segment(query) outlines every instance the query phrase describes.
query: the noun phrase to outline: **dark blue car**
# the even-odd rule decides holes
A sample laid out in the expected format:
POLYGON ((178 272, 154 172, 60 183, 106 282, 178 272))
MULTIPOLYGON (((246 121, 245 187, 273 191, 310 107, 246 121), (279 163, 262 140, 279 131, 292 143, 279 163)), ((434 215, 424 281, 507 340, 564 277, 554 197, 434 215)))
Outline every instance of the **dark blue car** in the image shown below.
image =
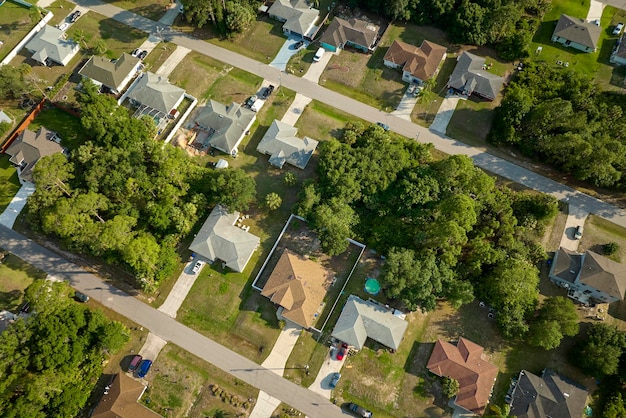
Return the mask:
POLYGON ((151 360, 144 359, 142 361, 137 369, 137 377, 141 378, 145 377, 148 372, 149 371, 152 364, 151 360))

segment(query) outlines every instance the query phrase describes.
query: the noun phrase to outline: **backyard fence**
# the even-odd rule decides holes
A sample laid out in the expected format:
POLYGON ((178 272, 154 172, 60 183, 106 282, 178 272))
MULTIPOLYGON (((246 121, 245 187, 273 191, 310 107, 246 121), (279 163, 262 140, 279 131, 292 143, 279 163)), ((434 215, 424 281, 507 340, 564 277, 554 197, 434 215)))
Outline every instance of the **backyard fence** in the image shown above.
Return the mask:
POLYGON ((5 151, 18 136, 25 130, 41 111, 46 104, 47 99, 42 99, 31 111, 28 115, 26 115, 22 121, 8 138, 2 145, 0 148, 0 153, 4 153, 5 151))
MULTIPOLYGON (((16 45, 2 61, 0 61, 0 66, 4 65, 9 63, 28 42, 48 23, 53 16, 53 12, 48 12, 42 19, 41 21, 37 23, 33 29, 27 33, 23 39, 16 45)), ((28 7, 33 6, 28 3, 25 3, 29 5, 28 7)))

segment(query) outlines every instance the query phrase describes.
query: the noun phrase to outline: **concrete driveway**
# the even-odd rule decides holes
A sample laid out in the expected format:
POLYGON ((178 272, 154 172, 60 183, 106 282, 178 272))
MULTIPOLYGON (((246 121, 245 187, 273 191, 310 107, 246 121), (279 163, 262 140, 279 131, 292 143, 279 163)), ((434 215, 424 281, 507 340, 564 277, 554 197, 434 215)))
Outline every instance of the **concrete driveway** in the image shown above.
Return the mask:
POLYGON ((597 0, 591 0, 590 5, 586 19, 589 22, 591 22, 601 18, 602 17, 603 9, 607 5, 597 0))
POLYGON ((332 390, 329 385, 332 378, 333 373, 340 372, 344 364, 346 356, 341 360, 336 360, 336 352, 339 351, 334 349, 335 353, 332 357, 329 350, 323 364, 322 365, 314 382, 309 387, 309 389, 329 399, 331 398, 332 390))
POLYGON ((330 52, 326 51, 320 60, 320 61, 312 63, 307 72, 302 78, 313 82, 317 84, 324 70, 328 64, 330 60, 334 54, 330 52))
POLYGON ((417 102, 418 98, 412 94, 408 94, 408 85, 407 89, 395 111, 390 113, 396 116, 411 121, 411 114, 417 102))
MULTIPOLYGON (((278 69, 282 71, 286 71, 287 64, 290 59, 293 55, 297 54, 300 49, 295 49, 295 44, 301 40, 301 38, 296 36, 290 35, 284 43, 274 59, 269 65, 278 69)), ((305 41, 305 45, 300 48, 302 49, 306 48, 310 42, 305 41)))
POLYGON ((177 311, 181 306, 194 283, 200 273, 200 271, 196 274, 191 271, 197 261, 194 257, 184 268, 165 301, 158 309, 160 311, 165 313, 173 318, 177 316, 177 311))
POLYGON ((456 107, 459 101, 462 97, 458 95, 454 94, 448 94, 443 100, 436 115, 434 120, 430 127, 431 130, 444 134, 446 133, 447 127, 454 113, 456 107))
MULTIPOLYGON (((156 72, 156 74, 167 77, 171 74, 176 67, 190 51, 189 49, 181 46, 176 47, 174 44, 175 50, 159 68, 156 72)), ((172 46, 171 44, 168 44, 168 48, 172 46)))
POLYGON ((140 354, 144 359, 148 359, 154 362, 157 358, 160 352, 167 343, 165 340, 155 335, 156 334, 149 333, 143 346, 140 350, 138 354, 140 354))
POLYGON ((0 224, 4 225, 11 229, 14 224, 16 219, 24 207, 29 196, 35 192, 35 185, 29 182, 22 181, 22 185, 10 203, 2 214, 0 214, 0 224))
POLYGON ((570 205, 568 215, 561 240, 560 245, 562 247, 572 251, 578 251, 580 240, 577 240, 573 237, 578 226, 584 227, 585 221, 589 213, 578 207, 570 205))
POLYGON ((297 93, 294 99, 289 108, 281 120, 283 122, 292 126, 294 126, 297 121, 307 105, 311 102, 311 99, 307 97, 297 93))

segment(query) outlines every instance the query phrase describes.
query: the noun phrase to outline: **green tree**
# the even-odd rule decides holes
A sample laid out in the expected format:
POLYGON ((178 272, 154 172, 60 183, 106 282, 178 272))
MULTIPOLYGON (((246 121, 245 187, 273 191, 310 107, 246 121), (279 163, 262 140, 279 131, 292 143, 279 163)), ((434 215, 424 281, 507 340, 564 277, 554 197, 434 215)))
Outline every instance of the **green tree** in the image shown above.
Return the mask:
POLYGON ((246 174, 242 169, 228 169, 219 170, 217 175, 212 184, 212 191, 214 195, 215 203, 219 203, 226 207, 231 211, 244 211, 248 209, 250 203, 254 200, 256 192, 256 185, 254 179, 246 174))
POLYGON ((107 42, 103 39, 99 39, 94 46, 93 49, 96 55, 101 55, 105 53, 108 49, 107 42))
POLYGON ((0 66, 0 96, 9 99, 16 99, 31 91, 33 87, 32 83, 25 77, 32 69, 26 64, 22 64, 18 66, 8 65, 0 66))
POLYGON ((333 256, 343 252, 348 248, 348 243, 347 239, 351 237, 352 233, 352 228, 358 221, 358 216, 350 206, 340 200, 335 198, 326 203, 321 204, 317 207, 313 216, 313 223, 319 236, 323 250, 329 255, 333 256))
POLYGON ((613 325, 599 323, 595 323, 589 329, 585 338, 577 351, 577 363, 589 376, 596 376, 611 375, 617 372, 620 358, 626 347, 626 334, 613 325))
POLYGON ((279 208, 281 206, 282 202, 282 198, 277 193, 273 192, 267 194, 265 199, 265 203, 269 210, 275 210, 279 208))
POLYGON ((250 3, 238 1, 228 1, 225 3, 226 7, 226 16, 225 23, 229 31, 241 33, 250 28, 256 17, 255 11, 253 8, 253 3, 250 3))
POLYGON ((603 417, 608 418, 621 418, 626 417, 626 402, 623 398, 621 393, 617 392, 610 397, 606 402, 603 409, 603 417))
POLYGON ((575 304, 569 299, 561 295, 556 297, 549 297, 545 299, 540 309, 536 319, 530 327, 529 343, 535 346, 542 347, 548 350, 557 348, 564 336, 575 336, 579 330, 578 317, 575 304))
POLYGON ((283 177, 284 181, 287 186, 295 186, 297 183, 297 177, 291 172, 289 171, 285 172, 285 173, 283 177))
POLYGON ((455 396, 458 392, 460 387, 459 382, 455 379, 447 377, 442 378, 442 394, 448 398, 451 398, 455 396))
POLYGON ((604 245, 603 246, 603 253, 608 256, 610 256, 616 253, 619 249, 619 245, 615 242, 610 242, 604 245))

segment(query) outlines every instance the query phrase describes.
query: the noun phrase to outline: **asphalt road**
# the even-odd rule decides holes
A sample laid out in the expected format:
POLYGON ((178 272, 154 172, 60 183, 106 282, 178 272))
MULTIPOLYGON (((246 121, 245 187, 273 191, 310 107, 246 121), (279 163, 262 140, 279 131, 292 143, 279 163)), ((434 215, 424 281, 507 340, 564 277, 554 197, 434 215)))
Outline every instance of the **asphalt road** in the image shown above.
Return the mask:
POLYGON ((169 29, 158 23, 112 5, 95 0, 73 0, 78 4, 125 24, 151 34, 159 34, 166 40, 217 59, 232 66, 239 68, 260 76, 275 84, 280 84, 308 97, 319 101, 373 123, 380 121, 390 126, 391 130, 409 138, 413 138, 423 143, 432 143, 439 150, 450 155, 463 154, 471 157, 478 167, 536 190, 550 194, 559 200, 566 200, 571 204, 626 228, 626 212, 621 209, 604 202, 476 148, 467 145, 408 121, 327 89, 309 80, 284 73, 273 67, 209 43, 169 29))
POLYGON ((104 282, 98 278, 9 228, 0 225, 0 241, 2 248, 9 251, 34 266, 59 279, 66 280, 76 289, 84 293, 105 306, 131 319, 164 340, 169 341, 236 377, 265 392, 311 417, 342 417, 342 411, 327 399, 316 393, 293 383, 271 371, 217 343, 178 322, 166 314, 151 307, 122 291, 104 282))

